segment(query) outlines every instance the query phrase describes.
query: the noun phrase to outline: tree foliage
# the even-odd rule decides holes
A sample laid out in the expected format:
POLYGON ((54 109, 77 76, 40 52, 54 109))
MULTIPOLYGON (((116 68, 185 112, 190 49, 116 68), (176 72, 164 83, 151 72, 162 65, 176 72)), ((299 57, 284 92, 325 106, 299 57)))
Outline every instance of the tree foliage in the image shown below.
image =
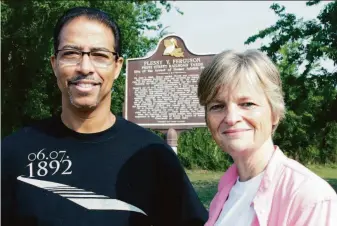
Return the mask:
MULTIPOLYGON (((337 77, 336 70, 329 72, 320 66, 321 61, 331 59, 336 67, 337 61, 337 1, 326 4, 315 19, 306 21, 293 14, 286 13, 286 8, 277 4, 272 4, 271 8, 279 18, 275 24, 260 31, 256 34, 248 38, 245 44, 249 44, 259 39, 271 38, 270 42, 262 46, 261 50, 267 53, 277 65, 281 75, 287 112, 285 120, 280 124, 273 138, 274 142, 289 156, 296 159, 305 164, 312 163, 337 163, 337 77)), ((198 128, 182 134, 179 139, 178 155, 184 165, 189 168, 199 167, 205 169, 222 170, 231 164, 231 159, 216 146, 208 131, 202 128, 198 128)), ((314 7, 321 1, 313 0, 306 3, 307 7, 314 7)))
MULTIPOLYGON (((258 39, 262 39, 266 37, 271 37, 272 41, 267 45, 262 46, 261 50, 265 51, 275 62, 279 62, 281 56, 279 50, 288 43, 295 42, 299 43, 296 50, 291 57, 291 61, 299 65, 306 63, 306 69, 302 75, 306 75, 315 67, 317 62, 321 59, 332 59, 336 64, 337 60, 337 1, 327 3, 316 19, 304 21, 301 17, 298 19, 295 14, 287 13, 285 11, 285 7, 275 3, 270 7, 280 19, 275 24, 269 27, 248 38, 245 44, 249 44, 256 41, 258 39)), ((317 4, 321 1, 308 1, 307 4, 309 6, 317 4)))
MULTIPOLYGON (((275 24, 267 28, 248 38, 245 44, 249 44, 259 39, 271 38, 270 43, 262 46, 261 50, 267 53, 277 65, 281 73, 286 105, 287 109, 286 118, 277 130, 274 138, 275 142, 285 150, 287 154, 305 163, 319 162, 323 163, 332 162, 336 162, 337 150, 336 134, 337 118, 337 73, 336 68, 331 72, 320 66, 321 62, 329 59, 333 61, 335 66, 337 65, 337 0, 326 4, 315 19, 305 21, 301 18, 297 18, 294 14, 286 13, 285 7, 278 4, 274 4, 270 7, 276 14, 279 18, 275 24), (305 70, 300 70, 303 65, 305 70)), ((312 7, 321 2, 317 0, 306 2, 307 6, 312 7)))
POLYGON ((211 134, 207 128, 196 128, 182 133, 179 138, 178 143, 178 156, 181 162, 186 168, 191 169, 196 168, 200 168, 208 170, 216 170, 225 171, 233 162, 230 156, 222 151, 215 142, 212 137, 211 134))
MULTIPOLYGON (((19 1, 3 0, 1 4, 1 31, 2 53, 1 61, 2 65, 2 109, 1 113, 2 119, 2 136, 7 135, 20 127, 33 120, 48 117, 60 111, 61 105, 61 96, 56 84, 56 79, 51 69, 49 59, 53 52, 52 39, 53 29, 57 19, 68 9, 75 6, 89 6, 101 9, 107 12, 120 25, 122 40, 122 54, 125 59, 143 56, 156 45, 159 37, 149 38, 145 36, 145 32, 151 30, 160 31, 162 25, 159 20, 163 8, 169 11, 172 5, 165 1, 156 2, 152 1, 105 1, 91 0, 69 1, 19 1)), ((112 95, 112 111, 118 115, 122 114, 122 103, 124 102, 125 66, 120 76, 114 84, 112 95)))

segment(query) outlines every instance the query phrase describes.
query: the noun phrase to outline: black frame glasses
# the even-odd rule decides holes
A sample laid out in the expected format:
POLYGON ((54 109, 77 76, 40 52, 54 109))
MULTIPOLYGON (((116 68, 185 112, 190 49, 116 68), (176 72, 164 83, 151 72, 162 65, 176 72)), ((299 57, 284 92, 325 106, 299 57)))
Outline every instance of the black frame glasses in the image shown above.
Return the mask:
POLYGON ((63 63, 71 65, 76 65, 82 61, 84 55, 87 54, 93 64, 98 67, 106 67, 112 64, 114 62, 112 62, 108 64, 102 64, 98 62, 93 61, 91 58, 92 53, 103 53, 101 52, 111 53, 114 57, 115 55, 115 60, 116 62, 119 57, 119 54, 116 52, 111 51, 107 50, 103 50, 99 49, 100 50, 83 51, 78 49, 67 48, 63 49, 56 50, 55 54, 56 58, 58 54, 63 51, 73 51, 81 54, 81 56, 78 61, 72 62, 65 62, 61 60, 59 60, 63 63))
POLYGON ((109 52, 113 54, 115 57, 116 55, 117 60, 119 58, 119 54, 116 52, 105 50, 100 50, 88 51, 90 52, 83 51, 76 49, 58 49, 60 50, 56 50, 55 55, 56 57, 57 55, 60 51, 69 50, 73 50, 81 53, 82 54, 82 58, 86 53, 90 58, 90 54, 93 52, 109 52))

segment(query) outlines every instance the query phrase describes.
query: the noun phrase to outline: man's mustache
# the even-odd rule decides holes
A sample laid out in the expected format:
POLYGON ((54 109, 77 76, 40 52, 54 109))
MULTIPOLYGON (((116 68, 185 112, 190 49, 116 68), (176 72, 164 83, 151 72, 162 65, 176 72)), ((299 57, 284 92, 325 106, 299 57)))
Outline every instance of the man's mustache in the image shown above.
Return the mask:
POLYGON ((101 79, 99 79, 92 75, 79 75, 75 76, 72 78, 68 80, 68 82, 73 83, 80 82, 78 81, 85 80, 91 80, 95 82, 96 83, 102 83, 101 79))

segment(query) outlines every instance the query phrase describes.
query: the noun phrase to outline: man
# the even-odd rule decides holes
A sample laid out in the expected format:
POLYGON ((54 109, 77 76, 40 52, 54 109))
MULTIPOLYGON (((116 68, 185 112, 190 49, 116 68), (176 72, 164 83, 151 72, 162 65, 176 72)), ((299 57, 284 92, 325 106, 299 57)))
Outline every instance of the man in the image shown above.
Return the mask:
POLYGON ((54 43, 55 53, 51 58, 51 64, 56 77, 58 86, 62 94, 62 114, 22 129, 2 141, 2 225, 124 225, 203 225, 207 219, 207 212, 201 204, 175 154, 159 137, 136 125, 112 114, 110 110, 112 86, 122 67, 121 47, 119 29, 106 13, 96 9, 79 7, 68 10, 57 22, 54 34, 54 43))

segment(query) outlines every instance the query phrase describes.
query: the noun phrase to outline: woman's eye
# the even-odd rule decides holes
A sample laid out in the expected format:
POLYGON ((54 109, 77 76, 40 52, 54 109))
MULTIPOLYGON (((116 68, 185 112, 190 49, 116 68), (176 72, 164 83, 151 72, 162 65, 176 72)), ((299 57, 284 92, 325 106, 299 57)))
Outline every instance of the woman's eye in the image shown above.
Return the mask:
POLYGON ((255 105, 254 103, 250 102, 244 102, 246 103, 242 103, 241 106, 246 107, 251 107, 255 105))
POLYGON ((209 111, 219 111, 223 109, 224 107, 224 105, 220 104, 216 104, 218 105, 212 105, 209 109, 209 111))

